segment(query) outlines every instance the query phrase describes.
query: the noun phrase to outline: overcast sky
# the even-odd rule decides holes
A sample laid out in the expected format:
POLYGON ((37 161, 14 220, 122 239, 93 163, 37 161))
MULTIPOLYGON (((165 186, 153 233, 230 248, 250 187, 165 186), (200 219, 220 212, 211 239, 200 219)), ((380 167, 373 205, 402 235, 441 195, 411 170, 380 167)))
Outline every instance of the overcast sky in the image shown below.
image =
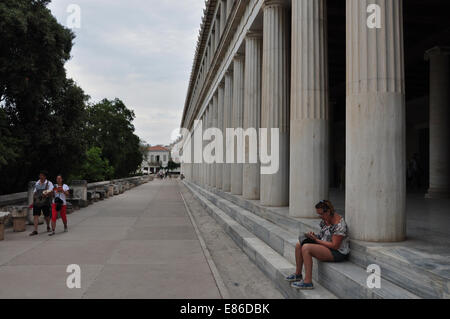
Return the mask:
POLYGON ((75 44, 72 50, 72 58, 66 65, 68 76, 74 79, 95 102, 105 98, 112 99, 116 97, 122 99, 127 106, 135 111, 136 117, 135 121, 136 133, 140 138, 153 145, 170 143, 172 130, 179 128, 185 100, 204 4, 203 0, 54 0, 49 7, 60 23, 67 26, 67 20, 72 14, 67 12, 69 5, 76 4, 81 10, 81 28, 72 28, 76 35, 75 44))

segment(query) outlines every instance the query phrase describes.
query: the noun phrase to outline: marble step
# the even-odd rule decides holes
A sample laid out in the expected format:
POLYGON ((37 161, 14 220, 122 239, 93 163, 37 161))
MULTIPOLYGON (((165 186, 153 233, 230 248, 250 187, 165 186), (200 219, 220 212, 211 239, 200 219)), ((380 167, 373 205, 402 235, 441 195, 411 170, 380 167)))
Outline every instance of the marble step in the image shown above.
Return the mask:
MULTIPOLYGON (((380 243, 382 244, 362 242, 353 240, 351 242, 352 252, 350 256, 350 261, 364 268, 372 264, 376 264, 380 266, 382 270, 382 277, 422 298, 450 298, 450 264, 447 257, 438 254, 428 253, 414 249, 414 245, 410 245, 402 243, 380 243)), ((235 196, 215 189, 209 189, 210 192, 233 203, 240 207, 252 212, 252 213, 269 221, 287 231, 297 234, 301 234, 312 231, 317 232, 320 230, 318 221, 313 219, 307 219, 293 218, 288 215, 288 208, 270 208, 260 206, 258 201, 246 200, 239 196, 235 196)))
MULTIPOLYGON (((383 278, 381 282, 381 289, 371 289, 367 287, 367 280, 368 274, 364 268, 350 261, 341 263, 323 263, 315 260, 315 266, 313 272, 313 279, 332 292, 337 296, 341 298, 374 298, 393 299, 406 298, 410 299, 417 298, 417 296, 402 288, 383 278)), ((288 260, 295 265, 295 246, 298 241, 296 233, 287 230, 217 195, 193 185, 202 196, 212 203, 270 247, 288 260)))
POLYGON ((295 271, 295 266, 289 261, 261 240, 207 199, 191 185, 186 183, 187 188, 196 196, 202 206, 221 226, 251 260, 272 280, 283 295, 288 298, 301 299, 336 299, 337 297, 319 284, 316 284, 314 290, 299 290, 293 289, 290 285, 284 278, 295 271))

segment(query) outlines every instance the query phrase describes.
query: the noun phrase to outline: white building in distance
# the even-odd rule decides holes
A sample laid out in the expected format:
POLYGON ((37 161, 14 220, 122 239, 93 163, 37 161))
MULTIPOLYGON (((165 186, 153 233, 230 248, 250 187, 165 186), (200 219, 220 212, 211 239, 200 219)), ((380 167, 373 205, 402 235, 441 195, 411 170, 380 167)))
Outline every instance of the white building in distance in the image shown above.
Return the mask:
POLYGON ((159 172, 163 167, 163 169, 167 168, 170 158, 170 149, 160 145, 155 146, 147 148, 147 158, 142 165, 142 170, 144 174, 154 174, 159 172))

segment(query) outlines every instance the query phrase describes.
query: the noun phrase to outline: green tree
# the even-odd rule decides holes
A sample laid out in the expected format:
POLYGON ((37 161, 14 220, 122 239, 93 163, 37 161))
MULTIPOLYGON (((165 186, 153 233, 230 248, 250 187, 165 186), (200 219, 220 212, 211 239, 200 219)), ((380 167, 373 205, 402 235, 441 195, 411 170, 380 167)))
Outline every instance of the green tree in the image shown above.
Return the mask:
POLYGON ((133 123, 135 116, 134 112, 126 107, 120 99, 110 100, 105 99, 100 102, 88 107, 88 117, 86 131, 86 136, 90 147, 94 146, 101 147, 103 156, 109 160, 110 164, 114 167, 115 177, 119 178, 128 176, 135 173, 142 163, 143 158, 143 154, 140 148, 140 140, 138 136, 134 134, 135 129, 133 123))
POLYGON ((79 128, 85 102, 84 92, 71 81, 67 80, 64 65, 69 58, 74 37, 72 32, 58 23, 46 6, 51 1, 37 0, 1 0, 0 5, 0 108, 6 116, 8 129, 16 140, 20 141, 19 148, 15 148, 2 136, 0 143, 5 147, 4 153, 9 155, 0 168, 3 182, 0 186, 0 193, 22 191, 29 180, 36 179, 40 169, 48 169, 52 177, 60 171, 67 172, 71 163, 82 157, 86 149, 81 145, 76 147, 74 139, 64 137, 64 144, 70 148, 70 155, 66 152, 59 136, 64 132, 72 132, 79 128), (61 153, 70 158, 61 159, 61 153))
POLYGON ((114 173, 114 168, 110 165, 108 160, 102 158, 102 150, 98 147, 91 147, 86 153, 85 159, 78 175, 72 177, 69 179, 79 179, 86 180, 89 182, 95 182, 100 181, 107 180, 113 177, 114 173))
POLYGON ((174 160, 170 160, 169 159, 167 168, 171 171, 175 170, 179 168, 180 168, 181 165, 180 164, 173 161, 174 160))
POLYGON ((4 166, 13 161, 14 161, 18 158, 20 151, 20 141, 12 135, 7 119, 5 112, 1 108, 0 110, 0 170, 4 166))
POLYGON ((69 60, 74 38, 74 34, 55 20, 47 6, 50 0, 0 0, 0 174, 2 181, 0 185, 0 194, 17 192, 25 189, 28 181, 36 179, 39 171, 45 169, 49 171, 51 180, 60 172, 65 176, 78 176, 85 175, 90 180, 98 180, 104 177, 125 177, 134 173, 142 162, 143 154, 139 147, 139 139, 134 133, 133 121, 135 116, 119 99, 112 101, 104 100, 94 105, 88 105, 89 98, 72 80, 67 78, 64 65, 69 60))

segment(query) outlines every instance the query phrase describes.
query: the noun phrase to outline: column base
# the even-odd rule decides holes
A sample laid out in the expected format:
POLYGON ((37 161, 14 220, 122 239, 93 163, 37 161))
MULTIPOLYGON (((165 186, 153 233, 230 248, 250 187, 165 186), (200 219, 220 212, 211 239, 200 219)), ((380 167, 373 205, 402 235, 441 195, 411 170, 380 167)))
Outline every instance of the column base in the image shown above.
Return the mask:
POLYGON ((450 189, 444 189, 430 188, 425 196, 426 199, 446 199, 450 198, 450 189))

